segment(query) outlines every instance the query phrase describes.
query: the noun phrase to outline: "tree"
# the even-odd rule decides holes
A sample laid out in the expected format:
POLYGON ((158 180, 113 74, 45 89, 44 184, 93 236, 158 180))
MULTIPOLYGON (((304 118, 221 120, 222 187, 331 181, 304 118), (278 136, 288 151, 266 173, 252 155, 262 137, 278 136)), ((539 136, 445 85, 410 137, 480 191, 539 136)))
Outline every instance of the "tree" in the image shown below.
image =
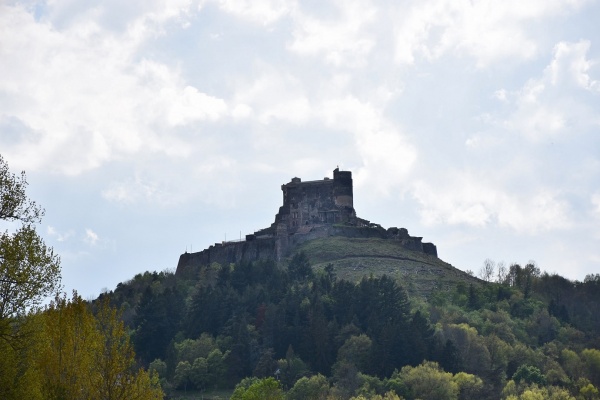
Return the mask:
POLYGON ((453 381, 458 385, 459 389, 459 399, 467 400, 472 399, 481 398, 481 392, 483 388, 483 381, 478 376, 461 372, 460 372, 453 376, 453 381))
POLYGON ((507 269, 504 263, 505 262, 499 262, 497 265, 497 277, 496 282, 501 284, 505 281, 507 273, 507 269))
POLYGON ((370 363, 370 356, 372 344, 372 340, 365 334, 360 334, 362 335, 349 337, 339 349, 337 357, 337 363, 347 363, 352 364, 356 367, 358 371, 366 371, 370 363))
POLYGON ((457 399, 459 392, 459 384, 453 378, 452 374, 439 368, 438 364, 434 362, 426 362, 416 367, 404 366, 399 373, 399 378, 408 388, 412 395, 411 398, 427 400, 453 400, 457 399))
POLYGON ((200 389, 204 389, 208 383, 209 379, 207 359, 200 357, 193 362, 190 373, 190 377, 192 382, 196 388, 200 389))
POLYGON ((291 387, 299 379, 306 376, 310 373, 308 366, 300 357, 295 354, 292 346, 290 345, 287 350, 285 359, 281 359, 276 362, 280 373, 280 379, 284 387, 291 387))
POLYGON ((584 349, 581 353, 581 358, 584 363, 587 371, 587 375, 591 382, 596 386, 600 386, 600 350, 594 349, 584 349))
POLYGON ((368 398, 362 395, 361 395, 357 397, 353 397, 349 400, 398 400, 402 400, 401 396, 400 398, 396 393, 389 391, 391 392, 387 392, 383 395, 376 395, 369 397, 368 398))
POLYGON ((575 398, 565 389, 558 387, 553 386, 547 387, 539 387, 534 385, 526 388, 520 395, 513 394, 506 397, 506 400, 575 400, 575 398))
POLYGON ((100 346, 101 338, 99 333, 96 329, 94 317, 87 309, 87 305, 75 292, 71 301, 64 297, 58 297, 50 304, 45 312, 35 316, 39 321, 40 329, 42 333, 36 341, 39 345, 37 351, 38 355, 35 365, 43 377, 41 381, 42 393, 47 398, 76 399, 78 395, 85 399, 91 397, 94 391, 93 387, 99 384, 99 380, 94 371, 94 355, 101 351, 100 346))
POLYGON ((108 400, 119 400, 142 399, 146 400, 162 398, 163 394, 156 375, 151 375, 142 369, 135 369, 135 354, 127 332, 126 331, 119 312, 109 304, 108 298, 100 300, 96 318, 96 329, 100 336, 100 342, 95 344, 98 350, 94 355, 94 370, 98 375, 98 382, 94 389, 94 396, 108 400))
POLYGON ((246 383, 243 381, 238 385, 231 396, 231 400, 282 400, 285 398, 279 382, 272 377, 266 378, 247 382, 254 382, 245 388, 246 383))
POLYGON ((175 386, 179 388, 183 387, 186 391, 188 385, 191 381, 192 369, 192 365, 187 361, 182 361, 177 364, 175 369, 174 378, 173 377, 175 386))
POLYGON ((288 266, 289 275, 292 280, 303 280, 308 279, 312 277, 313 273, 309 260, 304 252, 294 254, 288 266))
POLYGON ((325 376, 319 374, 309 378, 305 377, 300 378, 289 391, 287 395, 287 400, 302 400, 306 399, 319 400, 326 400, 329 394, 330 387, 325 376))
POLYGON ((523 381, 528 384, 534 383, 540 385, 546 385, 546 378, 537 367, 529 365, 521 365, 514 374, 512 378, 515 382, 519 383, 523 381))
POLYGON ((493 275, 494 277, 495 267, 495 262, 488 258, 484 261, 484 263, 479 272, 479 277, 483 280, 487 282, 488 282, 492 281, 493 275))
POLYGON ((60 261, 58 256, 54 254, 53 249, 46 246, 35 230, 34 224, 39 223, 45 211, 28 198, 25 192, 27 183, 24 171, 19 177, 11 173, 5 160, 0 155, 0 222, 16 222, 21 224, 11 234, 8 229, 0 234, 0 337, 6 340, 15 333, 10 328, 9 319, 24 313, 40 305, 44 298, 54 293, 60 287, 60 261))
POLYGON ((57 297, 44 312, 31 317, 38 321, 41 332, 34 344, 37 352, 30 367, 38 373, 39 390, 43 398, 78 399, 87 399, 126 400, 130 399, 157 400, 163 396, 157 376, 135 368, 135 355, 119 314, 115 309, 110 307, 106 298, 99 304, 97 317, 93 315, 84 301, 75 293, 70 301, 63 297, 57 297))

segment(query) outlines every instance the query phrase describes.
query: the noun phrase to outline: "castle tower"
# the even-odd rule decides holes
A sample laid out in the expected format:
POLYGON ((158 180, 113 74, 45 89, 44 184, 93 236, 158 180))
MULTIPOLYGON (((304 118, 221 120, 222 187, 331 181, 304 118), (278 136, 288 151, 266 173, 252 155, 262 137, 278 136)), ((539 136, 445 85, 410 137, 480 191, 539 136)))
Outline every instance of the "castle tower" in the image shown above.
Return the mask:
POLYGON ((334 181, 334 187, 333 189, 334 201, 337 207, 346 207, 353 208, 353 186, 352 175, 351 171, 339 171, 339 168, 337 168, 333 171, 334 181))
POLYGON ((320 224, 347 223, 352 224, 356 222, 356 216, 353 206, 353 187, 351 171, 341 171, 337 167, 333 172, 333 180, 327 177, 322 180, 308 181, 303 182, 299 177, 292 178, 290 182, 281 186, 283 194, 283 204, 280 208, 272 228, 280 224, 287 226, 289 233, 293 233, 305 226, 320 224))

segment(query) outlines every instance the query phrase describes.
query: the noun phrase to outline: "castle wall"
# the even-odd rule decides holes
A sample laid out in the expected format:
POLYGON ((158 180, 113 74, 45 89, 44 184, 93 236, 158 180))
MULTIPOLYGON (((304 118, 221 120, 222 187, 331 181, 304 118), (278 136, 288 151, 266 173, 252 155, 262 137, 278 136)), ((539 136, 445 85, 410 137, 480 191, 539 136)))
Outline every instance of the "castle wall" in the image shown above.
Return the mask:
POLYGON ((203 266, 207 266, 216 263, 223 265, 242 262, 254 262, 260 260, 272 259, 278 261, 290 256, 298 246, 308 241, 331 236, 339 236, 351 238, 376 238, 396 241, 406 249, 425 253, 437 257, 436 247, 431 243, 422 243, 422 237, 411 237, 406 229, 391 228, 386 230, 380 227, 360 227, 325 224, 319 224, 301 227, 295 234, 288 234, 284 224, 279 224, 277 231, 278 235, 272 237, 259 239, 252 235, 248 235, 248 240, 240 242, 228 242, 216 244, 198 253, 185 253, 180 256, 176 272, 178 274, 193 273, 203 266))
POLYGON ((175 274, 185 274, 191 271, 195 271, 200 267, 218 263, 222 265, 228 265, 232 263, 247 262, 252 262, 260 260, 274 259, 278 259, 277 255, 278 251, 275 238, 265 239, 236 242, 228 242, 216 244, 200 252, 194 253, 185 253, 180 256, 175 274))

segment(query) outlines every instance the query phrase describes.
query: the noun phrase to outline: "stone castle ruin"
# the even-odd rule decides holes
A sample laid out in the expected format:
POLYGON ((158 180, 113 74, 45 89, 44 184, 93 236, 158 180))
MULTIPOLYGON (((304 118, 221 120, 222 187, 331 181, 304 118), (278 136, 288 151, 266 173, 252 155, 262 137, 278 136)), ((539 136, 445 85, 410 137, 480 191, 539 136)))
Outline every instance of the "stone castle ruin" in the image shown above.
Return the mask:
POLYGON ((348 171, 341 171, 337 167, 333 172, 333 179, 326 177, 322 180, 308 181, 304 182, 296 176, 288 183, 281 186, 283 194, 283 203, 275 217, 275 221, 268 227, 247 235, 245 240, 217 243, 202 251, 194 253, 185 253, 180 256, 177 268, 177 274, 216 262, 222 265, 244 261, 255 261, 263 259, 273 259, 280 261, 291 254, 296 247, 306 241, 331 236, 341 236, 355 238, 380 238, 398 241, 400 245, 410 250, 421 252, 438 257, 435 244, 422 242, 420 237, 409 236, 407 229, 394 227, 386 230, 379 225, 357 217, 353 205, 353 188, 352 173, 348 171))

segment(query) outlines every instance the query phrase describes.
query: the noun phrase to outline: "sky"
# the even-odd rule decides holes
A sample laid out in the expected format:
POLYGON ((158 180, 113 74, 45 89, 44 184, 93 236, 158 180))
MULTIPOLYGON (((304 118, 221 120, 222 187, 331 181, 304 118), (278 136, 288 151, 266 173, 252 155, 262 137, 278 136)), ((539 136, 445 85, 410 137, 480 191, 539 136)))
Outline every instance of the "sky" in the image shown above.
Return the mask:
POLYGON ((237 238, 270 225, 282 201, 281 186, 296 176, 308 181, 330 177, 336 167, 353 172, 356 215, 387 227, 406 227, 410 234, 436 244, 440 258, 460 269, 478 272, 485 259, 523 265, 533 260, 541 270, 579 281, 600 269, 600 0, 422 0, 416 1, 294 0, 78 0, 18 1, 0 0, 0 153, 14 172, 26 170, 29 196, 47 210, 38 232, 61 258, 63 287, 90 299, 143 271, 175 270, 180 253, 201 250, 214 243, 237 238))

